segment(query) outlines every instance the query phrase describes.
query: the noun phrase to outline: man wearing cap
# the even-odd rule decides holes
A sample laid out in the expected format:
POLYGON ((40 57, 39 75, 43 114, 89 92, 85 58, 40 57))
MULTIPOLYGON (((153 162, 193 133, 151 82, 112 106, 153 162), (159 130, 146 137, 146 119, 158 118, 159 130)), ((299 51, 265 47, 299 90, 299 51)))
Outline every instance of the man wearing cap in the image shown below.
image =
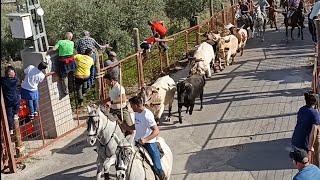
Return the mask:
POLYGON ((305 150, 297 148, 295 149, 289 153, 289 156, 292 160, 293 164, 299 171, 293 178, 293 180, 319 180, 320 178, 320 169, 316 166, 312 164, 310 164, 308 156, 308 154, 305 150))
POLYGON ((124 125, 122 123, 125 123, 130 126, 132 122, 129 110, 128 112, 127 102, 128 100, 126 96, 124 87, 118 83, 118 82, 115 77, 109 76, 111 75, 107 75, 103 77, 106 78, 108 82, 109 88, 110 86, 109 93, 109 97, 106 99, 101 101, 102 104, 106 104, 110 109, 110 113, 117 116, 121 122, 120 126, 123 132, 131 134, 131 132, 126 130, 124 125), (123 119, 121 119, 121 108, 122 110, 123 119))
MULTIPOLYGON (((110 59, 105 62, 105 67, 106 67, 118 62, 117 58, 117 54, 115 52, 111 51, 108 54, 109 58, 110 59)), ((107 74, 108 74, 113 77, 118 81, 119 81, 119 66, 115 66, 115 67, 108 69, 107 70, 107 74)))
MULTIPOLYGON (((102 49, 105 48, 110 48, 110 46, 109 44, 101 45, 99 43, 98 44, 94 38, 90 37, 90 33, 88 31, 84 31, 84 37, 79 39, 77 43, 77 52, 81 54, 85 54, 85 51, 87 48, 91 48, 93 51, 92 57, 94 61, 95 64, 96 62, 96 56, 97 50, 96 48, 102 49)), ((95 74, 95 66, 92 66, 90 70, 90 77, 88 81, 88 83, 89 87, 93 85, 94 84, 95 74)))

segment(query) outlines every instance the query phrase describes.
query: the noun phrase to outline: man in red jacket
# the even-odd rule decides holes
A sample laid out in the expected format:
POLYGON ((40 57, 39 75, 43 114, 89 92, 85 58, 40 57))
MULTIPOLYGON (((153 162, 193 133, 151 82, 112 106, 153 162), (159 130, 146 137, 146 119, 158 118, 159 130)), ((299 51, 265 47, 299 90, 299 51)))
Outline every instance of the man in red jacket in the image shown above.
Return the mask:
MULTIPOLYGON (((148 21, 148 25, 150 25, 154 36, 159 33, 160 39, 164 39, 167 33, 167 29, 164 27, 163 22, 164 21, 154 22, 148 21)), ((159 45, 164 49, 164 53, 165 52, 170 48, 163 43, 164 42, 159 42, 159 45)))

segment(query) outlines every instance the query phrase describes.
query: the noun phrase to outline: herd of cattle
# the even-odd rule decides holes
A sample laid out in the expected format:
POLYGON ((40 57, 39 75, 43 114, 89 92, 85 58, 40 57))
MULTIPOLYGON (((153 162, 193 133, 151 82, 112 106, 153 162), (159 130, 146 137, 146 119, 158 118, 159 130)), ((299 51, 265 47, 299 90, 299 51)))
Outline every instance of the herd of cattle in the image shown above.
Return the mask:
POLYGON ((157 79, 151 86, 146 86, 142 87, 138 95, 142 98, 143 103, 154 113, 157 122, 160 122, 161 115, 162 115, 166 106, 169 106, 169 112, 167 120, 171 120, 171 111, 175 93, 177 91, 179 122, 182 123, 181 110, 183 106, 187 108, 186 113, 192 114, 196 98, 200 97, 200 102, 201 104, 200 111, 203 107, 202 102, 205 83, 205 79, 211 77, 212 73, 212 69, 217 72, 216 66, 218 66, 220 71, 223 71, 222 65, 223 63, 224 68, 232 64, 237 53, 243 55, 243 51, 247 41, 248 37, 247 31, 242 28, 230 27, 232 28, 226 27, 231 32, 226 36, 221 37, 220 33, 208 32, 201 35, 207 38, 206 40, 196 47, 196 49, 191 57, 188 57, 190 68, 189 76, 176 84, 174 80, 168 75, 157 79))

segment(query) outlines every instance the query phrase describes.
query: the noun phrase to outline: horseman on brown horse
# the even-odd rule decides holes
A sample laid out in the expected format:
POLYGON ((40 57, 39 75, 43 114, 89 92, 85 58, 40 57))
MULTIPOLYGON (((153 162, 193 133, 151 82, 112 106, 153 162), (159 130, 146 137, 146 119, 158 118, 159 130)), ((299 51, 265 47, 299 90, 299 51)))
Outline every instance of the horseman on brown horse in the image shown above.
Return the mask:
POLYGON ((303 41, 303 28, 305 28, 304 23, 304 18, 303 11, 304 7, 303 4, 303 0, 288 0, 282 0, 280 4, 281 4, 281 6, 285 8, 286 12, 282 13, 284 16, 284 23, 286 27, 286 36, 288 39, 288 26, 290 26, 292 27, 291 32, 291 37, 292 41, 293 39, 292 33, 295 27, 298 27, 299 32, 298 33, 298 38, 299 38, 301 34, 301 38, 303 41))

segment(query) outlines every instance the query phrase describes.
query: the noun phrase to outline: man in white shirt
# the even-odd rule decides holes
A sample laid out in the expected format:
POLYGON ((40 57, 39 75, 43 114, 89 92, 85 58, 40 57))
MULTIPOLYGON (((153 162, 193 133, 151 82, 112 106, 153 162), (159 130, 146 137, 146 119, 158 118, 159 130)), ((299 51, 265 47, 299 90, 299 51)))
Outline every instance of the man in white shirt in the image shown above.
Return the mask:
POLYGON ((128 134, 132 134, 132 132, 127 130, 123 124, 130 125, 132 122, 131 118, 130 113, 128 110, 127 104, 127 100, 124 87, 119 84, 116 77, 108 75, 104 76, 107 80, 110 87, 109 92, 109 97, 106 99, 101 101, 102 104, 106 104, 110 109, 110 113, 111 113, 118 116, 119 120, 123 121, 122 122, 122 124, 120 124, 122 131, 128 134), (121 120, 121 108, 122 108, 123 118, 123 120, 121 120))
POLYGON ((313 20, 317 18, 320 10, 320 1, 317 1, 314 5, 310 14, 309 19, 313 20))
POLYGON ((27 100, 30 111, 30 116, 29 114, 30 119, 34 119, 35 118, 33 117, 38 115, 38 103, 39 99, 38 84, 43 81, 46 75, 41 71, 45 69, 46 69, 48 64, 46 62, 43 62, 39 63, 38 67, 32 66, 34 65, 29 65, 24 71, 25 75, 24 79, 21 85, 21 98, 27 100))
POLYGON ((161 165, 160 154, 160 153, 157 146, 155 137, 156 138, 159 134, 159 129, 155 120, 154 116, 152 112, 146 108, 144 106, 140 97, 136 96, 134 96, 129 100, 131 107, 135 113, 135 123, 133 126, 127 127, 132 130, 136 130, 135 141, 140 144, 144 146, 144 147, 148 152, 152 159, 154 165, 153 167, 155 172, 159 178, 161 180, 167 179, 166 178, 161 165))

